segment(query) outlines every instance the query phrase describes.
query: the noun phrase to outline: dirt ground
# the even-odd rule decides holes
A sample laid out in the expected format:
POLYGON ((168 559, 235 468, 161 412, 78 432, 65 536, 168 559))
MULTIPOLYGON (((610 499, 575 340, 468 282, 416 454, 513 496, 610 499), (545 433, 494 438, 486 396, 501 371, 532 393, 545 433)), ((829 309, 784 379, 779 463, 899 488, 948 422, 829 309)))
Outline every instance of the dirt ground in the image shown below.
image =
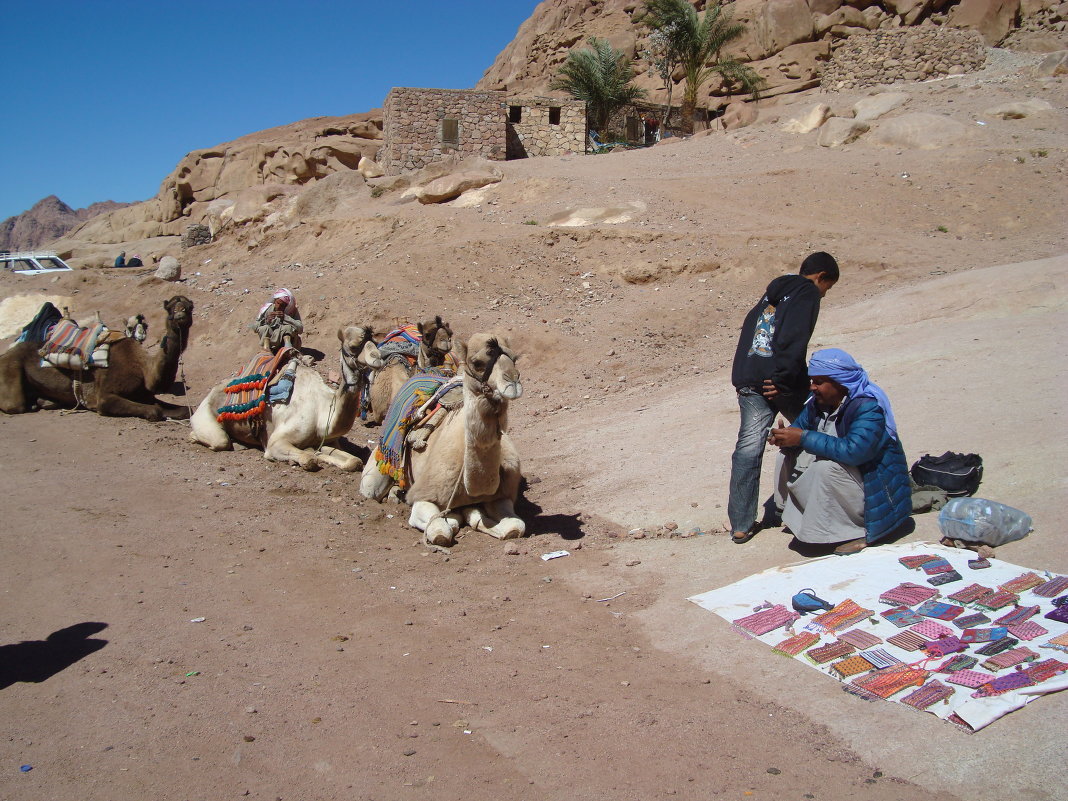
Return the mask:
MULTIPOLYGON (((1030 512, 1035 532, 997 554, 1020 565, 1065 573, 1066 444, 1059 418, 1067 389, 1068 257, 1064 234, 1068 125, 1065 79, 1037 81, 1009 67, 905 89, 910 110, 946 113, 974 128, 964 141, 939 151, 893 150, 861 142, 830 150, 780 127, 818 101, 845 109, 860 96, 810 95, 769 107, 755 127, 632 152, 509 162, 501 183, 449 205, 426 207, 389 196, 367 200, 358 217, 323 217, 286 232, 245 229, 183 256, 184 281, 165 285, 147 271, 81 270, 62 276, 0 277, 0 298, 70 297, 74 315, 114 320, 145 311, 152 341, 162 333, 162 300, 181 292, 196 303, 192 340, 182 366, 191 405, 248 359, 255 346, 245 326, 271 287, 294 288, 309 331, 305 344, 335 365, 337 325, 445 316, 459 334, 503 330, 520 351, 525 392, 510 416, 527 481, 519 509, 531 532, 515 552, 484 535, 466 534, 447 555, 424 548, 403 507, 361 500, 357 475, 268 464, 256 450, 214 454, 188 444, 186 426, 50 411, 0 419, 5 495, 0 541, 0 718, 0 799, 332 799, 505 798, 1002 799, 1053 801, 1065 797, 1058 769, 1068 698, 1046 697, 972 736, 901 705, 864 703, 825 678, 734 634, 725 622, 685 598, 801 557, 778 528, 736 547, 721 529, 737 414, 728 376, 739 322, 767 282, 819 248, 837 256, 844 276, 827 298, 812 345, 852 351, 890 395, 909 459, 950 449, 982 453, 987 468, 981 494, 1030 512), (1046 99, 1055 110, 1020 120, 992 119, 986 108, 1027 97, 1046 99), (555 215, 610 208, 622 222, 563 228, 545 225, 555 215), (546 562, 539 555, 560 548, 571 556, 546 562)), ((924 514, 909 539, 938 539, 936 519, 924 514)), ((358 425, 348 439, 362 457, 375 431, 358 425)))

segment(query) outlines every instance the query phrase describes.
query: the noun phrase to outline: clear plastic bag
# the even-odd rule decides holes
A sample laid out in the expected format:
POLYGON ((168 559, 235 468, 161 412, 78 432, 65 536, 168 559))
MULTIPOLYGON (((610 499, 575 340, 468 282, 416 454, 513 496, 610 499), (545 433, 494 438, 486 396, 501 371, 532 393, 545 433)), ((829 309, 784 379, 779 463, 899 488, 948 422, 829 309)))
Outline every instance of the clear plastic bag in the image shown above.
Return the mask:
POLYGON ((1019 510, 1000 503, 977 497, 961 497, 950 500, 939 512, 939 526, 943 535, 950 539, 981 543, 994 547, 1023 538, 1032 530, 1032 520, 1030 516, 1019 510))

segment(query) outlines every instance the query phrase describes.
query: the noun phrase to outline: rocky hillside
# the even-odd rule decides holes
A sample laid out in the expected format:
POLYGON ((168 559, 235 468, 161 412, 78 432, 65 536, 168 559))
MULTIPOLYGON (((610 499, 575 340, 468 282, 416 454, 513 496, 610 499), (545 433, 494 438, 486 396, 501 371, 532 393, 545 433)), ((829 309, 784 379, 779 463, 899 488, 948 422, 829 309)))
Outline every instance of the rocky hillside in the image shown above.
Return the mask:
POLYGON ((96 216, 128 206, 133 204, 108 201, 94 203, 87 207, 75 210, 53 194, 39 201, 29 210, 0 222, 0 250, 27 250, 37 248, 56 239, 82 223, 96 216))
MULTIPOLYGON (((767 82, 766 97, 809 89, 819 85, 823 66, 837 47, 854 35, 911 26, 943 26, 977 30, 991 47, 1012 36, 1013 48, 1047 53, 1068 47, 1068 36, 1065 32, 1068 4, 1050 0, 749 0, 731 3, 735 20, 746 24, 746 33, 726 51, 750 63, 767 82)), ((476 88, 548 92, 548 85, 571 49, 582 46, 590 36, 604 37, 634 60, 635 82, 649 91, 651 100, 663 103, 667 97, 661 79, 643 58, 648 30, 640 23, 642 0, 543 0, 480 80, 476 88)), ((716 109, 727 103, 725 87, 711 79, 700 101, 716 109)), ((680 70, 673 76, 677 90, 683 77, 680 70)), ((697 0, 696 7, 703 11, 706 0, 697 0)))

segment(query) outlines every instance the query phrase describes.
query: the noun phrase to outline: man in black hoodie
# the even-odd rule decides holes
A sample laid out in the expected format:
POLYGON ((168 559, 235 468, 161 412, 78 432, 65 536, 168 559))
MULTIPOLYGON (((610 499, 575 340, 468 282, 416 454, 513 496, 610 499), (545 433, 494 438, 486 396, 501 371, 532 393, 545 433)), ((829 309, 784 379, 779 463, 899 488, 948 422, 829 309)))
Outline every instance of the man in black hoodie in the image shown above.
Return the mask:
POLYGON ((732 462, 728 508, 733 541, 740 544, 748 541, 755 534, 761 467, 765 441, 777 412, 791 422, 799 414, 808 395, 807 347, 818 317, 820 301, 839 278, 839 268, 834 258, 825 252, 815 252, 803 261, 798 275, 779 276, 770 283, 760 301, 750 310, 743 323, 732 370, 732 382, 736 388, 741 414, 741 423, 732 462))

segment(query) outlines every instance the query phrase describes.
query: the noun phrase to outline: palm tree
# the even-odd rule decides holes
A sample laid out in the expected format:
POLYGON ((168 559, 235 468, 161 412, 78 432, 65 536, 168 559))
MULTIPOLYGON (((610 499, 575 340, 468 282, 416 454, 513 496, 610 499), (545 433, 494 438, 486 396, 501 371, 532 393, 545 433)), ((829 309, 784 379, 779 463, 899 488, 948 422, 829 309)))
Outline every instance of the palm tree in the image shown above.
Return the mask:
POLYGON ((588 41, 590 48, 571 52, 549 88, 566 91, 573 97, 586 102, 588 122, 593 130, 603 133, 611 115, 620 108, 644 96, 645 90, 633 85, 630 61, 623 52, 612 48, 606 39, 591 36, 588 41))
POLYGON ((723 47, 743 34, 746 26, 732 21, 732 12, 717 2, 709 3, 703 15, 699 15, 689 0, 647 0, 641 21, 654 31, 662 33, 670 43, 669 52, 674 55, 683 70, 685 81, 682 114, 684 120, 693 121, 699 92, 703 84, 714 74, 719 74, 728 85, 737 85, 757 98, 764 81, 753 68, 735 58, 720 54, 723 47))

